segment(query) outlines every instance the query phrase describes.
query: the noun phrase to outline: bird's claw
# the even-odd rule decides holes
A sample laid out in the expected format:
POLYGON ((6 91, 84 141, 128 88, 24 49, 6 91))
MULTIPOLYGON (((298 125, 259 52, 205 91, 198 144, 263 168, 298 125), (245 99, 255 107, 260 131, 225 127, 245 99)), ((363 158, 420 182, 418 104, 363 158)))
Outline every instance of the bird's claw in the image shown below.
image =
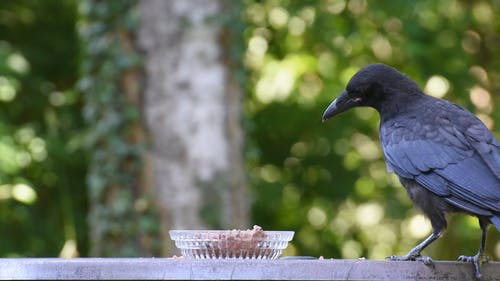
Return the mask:
POLYGON ((458 261, 467 262, 472 263, 476 261, 476 260, 481 263, 486 263, 490 261, 490 257, 485 255, 480 255, 470 256, 462 255, 458 257, 458 261))
POLYGON ((429 265, 434 266, 432 258, 431 258, 427 256, 418 256, 414 259, 417 261, 420 261, 424 263, 425 265, 429 265))
POLYGON ((430 265, 433 266, 433 259, 427 256, 417 255, 411 255, 399 256, 393 255, 386 258, 387 259, 393 261, 418 261, 422 262, 426 265, 430 265))
POLYGON ((482 280, 482 275, 480 269, 481 264, 484 263, 489 262, 490 258, 489 256, 486 256, 478 254, 473 256, 468 256, 462 255, 458 257, 458 261, 466 262, 471 263, 473 264, 475 271, 475 276, 477 280, 482 280))

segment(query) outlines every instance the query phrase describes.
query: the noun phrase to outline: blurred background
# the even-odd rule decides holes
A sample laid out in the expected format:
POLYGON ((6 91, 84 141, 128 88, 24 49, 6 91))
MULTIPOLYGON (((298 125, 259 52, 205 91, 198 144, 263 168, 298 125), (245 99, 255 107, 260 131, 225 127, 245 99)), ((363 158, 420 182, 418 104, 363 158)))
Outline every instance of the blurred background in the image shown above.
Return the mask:
MULTIPOLYGON (((359 108, 322 124, 321 113, 357 70, 368 63, 384 62, 411 76, 430 95, 446 98, 471 110, 498 136, 500 75, 500 5, 498 1, 425 0, 416 2, 351 0, 183 1, 16 0, 0 2, 0 242, 0 257, 170 256, 176 253, 167 233, 172 228, 251 228, 255 223, 269 230, 294 230, 297 234, 285 254, 348 258, 383 259, 390 254, 403 254, 431 232, 430 223, 415 209, 395 176, 387 173, 378 140, 378 116, 373 109, 359 108)), ((456 259, 458 255, 476 253, 481 234, 475 218, 454 214, 445 235, 423 252, 437 259, 456 259)), ((486 253, 500 260, 500 234, 490 227, 486 253)))

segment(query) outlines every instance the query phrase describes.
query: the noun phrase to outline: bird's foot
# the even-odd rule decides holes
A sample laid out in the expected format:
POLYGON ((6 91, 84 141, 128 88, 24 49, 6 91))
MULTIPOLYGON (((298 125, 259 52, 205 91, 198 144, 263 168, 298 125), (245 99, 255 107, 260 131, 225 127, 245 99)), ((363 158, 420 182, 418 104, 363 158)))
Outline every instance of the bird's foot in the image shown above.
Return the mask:
POLYGON ((404 256, 399 256, 393 255, 386 258, 387 259, 393 261, 418 261, 422 262, 426 265, 430 265, 433 266, 433 259, 427 256, 423 256, 419 254, 408 254, 404 256))
POLYGON ((482 275, 480 269, 481 264, 489 261, 490 260, 489 256, 485 256, 478 253, 479 254, 477 254, 473 256, 468 256, 462 255, 458 257, 458 261, 466 262, 471 263, 473 264, 475 271, 475 276, 477 280, 482 280, 482 275))

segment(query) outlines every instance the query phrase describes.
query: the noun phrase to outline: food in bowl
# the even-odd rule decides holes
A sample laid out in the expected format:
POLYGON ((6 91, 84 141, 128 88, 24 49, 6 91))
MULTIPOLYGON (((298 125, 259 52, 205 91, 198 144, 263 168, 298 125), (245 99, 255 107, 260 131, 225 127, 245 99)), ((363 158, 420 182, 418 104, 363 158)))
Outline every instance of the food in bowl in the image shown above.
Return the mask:
POLYGON ((175 242, 176 246, 180 249, 183 256, 187 258, 204 259, 275 259, 280 256, 282 252, 287 246, 288 242, 292 240, 294 233, 293 231, 264 231, 262 227, 255 225, 253 229, 245 230, 174 230, 170 231, 170 236, 175 242))

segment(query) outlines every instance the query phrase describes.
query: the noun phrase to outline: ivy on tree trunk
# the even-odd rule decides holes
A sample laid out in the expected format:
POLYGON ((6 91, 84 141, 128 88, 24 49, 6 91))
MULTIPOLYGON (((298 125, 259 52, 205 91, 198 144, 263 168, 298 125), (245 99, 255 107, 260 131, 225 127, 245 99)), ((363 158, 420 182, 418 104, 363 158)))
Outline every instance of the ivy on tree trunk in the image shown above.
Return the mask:
POLYGON ((90 256, 121 256, 154 255, 159 253, 158 232, 156 211, 150 199, 143 166, 143 155, 145 146, 144 134, 140 117, 140 73, 141 59, 134 45, 134 40, 137 24, 136 1, 104 1, 88 0, 81 2, 79 9, 82 15, 81 30, 80 34, 85 46, 81 68, 82 76, 78 83, 78 88, 84 93, 85 99, 83 114, 89 128, 88 135, 88 146, 91 156, 89 171, 87 178, 90 205, 88 217, 91 244, 90 256))

